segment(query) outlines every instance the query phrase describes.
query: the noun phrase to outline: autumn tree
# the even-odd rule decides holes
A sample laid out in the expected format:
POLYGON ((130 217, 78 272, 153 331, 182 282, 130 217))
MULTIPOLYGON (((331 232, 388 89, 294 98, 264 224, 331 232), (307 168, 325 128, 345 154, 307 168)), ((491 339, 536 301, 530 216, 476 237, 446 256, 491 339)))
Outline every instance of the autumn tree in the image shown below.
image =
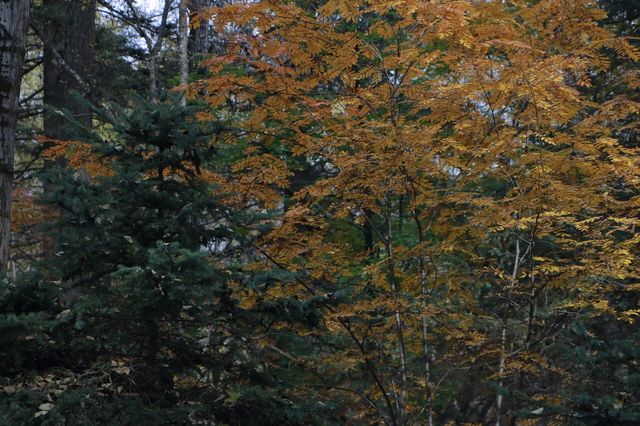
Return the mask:
POLYGON ((521 417, 571 418, 580 403, 563 405, 574 380, 562 358, 548 355, 565 342, 563 332, 580 319, 605 315, 632 322, 638 310, 614 305, 612 288, 634 290, 634 217, 636 149, 617 138, 616 122, 634 116, 638 104, 622 95, 604 103, 593 103, 584 89, 609 68, 607 49, 628 60, 637 60, 637 51, 628 40, 614 37, 598 24, 606 15, 590 1, 490 2, 348 2, 337 0, 318 3, 266 1, 236 4, 211 10, 219 29, 252 24, 253 33, 235 35, 226 54, 208 62, 214 76, 197 86, 211 106, 212 114, 234 110, 229 141, 240 141, 249 156, 236 169, 261 194, 295 169, 295 156, 323 166, 325 175, 288 197, 282 224, 260 243, 266 260, 294 274, 295 278, 281 282, 277 294, 305 300, 327 294, 336 304, 325 312, 324 329, 318 330, 321 361, 309 368, 334 368, 334 393, 349 392, 364 409, 355 416, 393 424, 431 423, 447 419, 504 424, 521 417), (541 392, 541 383, 556 385, 541 392))

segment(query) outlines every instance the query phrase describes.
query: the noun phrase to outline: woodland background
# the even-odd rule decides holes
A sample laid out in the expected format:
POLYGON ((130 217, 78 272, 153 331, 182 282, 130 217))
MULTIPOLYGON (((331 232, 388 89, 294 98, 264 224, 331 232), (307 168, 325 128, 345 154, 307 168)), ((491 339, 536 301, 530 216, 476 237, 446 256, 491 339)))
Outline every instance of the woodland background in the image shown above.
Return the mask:
POLYGON ((640 173, 638 36, 640 4, 637 0, 253 0, 162 0, 157 14, 135 0, 1 0, 0 6, 0 425, 369 425, 491 424, 496 425, 640 425, 640 281, 639 276, 640 173))

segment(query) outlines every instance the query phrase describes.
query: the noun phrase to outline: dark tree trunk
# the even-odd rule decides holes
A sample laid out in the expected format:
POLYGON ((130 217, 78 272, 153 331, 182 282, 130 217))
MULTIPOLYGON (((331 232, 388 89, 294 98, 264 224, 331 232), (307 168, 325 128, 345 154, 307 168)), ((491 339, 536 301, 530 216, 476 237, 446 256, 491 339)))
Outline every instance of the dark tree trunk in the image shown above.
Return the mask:
MULTIPOLYGON (((198 27, 192 31, 192 37, 191 50, 195 53, 205 53, 209 52, 209 44, 210 42, 209 37, 210 25, 209 21, 203 19, 198 27)), ((192 0, 192 8, 191 12, 196 15, 211 5, 211 0, 192 0)))
MULTIPOLYGON (((37 30, 44 44, 44 72, 43 81, 45 110, 43 127, 45 136, 54 140, 64 140, 77 139, 78 135, 90 130, 92 126, 92 116, 91 109, 81 98, 91 100, 91 80, 95 55, 95 36, 96 0, 43 0, 44 20, 37 30), (85 129, 80 133, 77 126, 71 124, 61 113, 66 110, 71 114, 75 122, 85 129)), ((57 250, 55 241, 46 240, 43 247, 45 254, 50 255, 57 250)), ((43 185, 45 193, 52 193, 57 189, 50 181, 44 180, 43 185)), ((46 160, 43 168, 48 169, 56 165, 56 160, 46 160)), ((45 143, 44 148, 50 147, 51 143, 45 143)))
POLYGON ((368 209, 364 210, 365 219, 363 225, 363 231, 365 247, 366 251, 371 255, 373 255, 374 242, 373 233, 372 223, 370 221, 373 216, 373 212, 368 209))
MULTIPOLYGON (((203 75, 206 70, 200 64, 206 54, 211 53, 211 22, 207 19, 202 19, 199 26, 197 28, 193 28, 190 34, 191 37, 189 49, 191 56, 191 68, 195 70, 198 75, 203 75)), ((191 0, 191 11, 192 15, 197 15, 205 9, 213 5, 213 0, 191 0)))
POLYGON ((91 109, 75 98, 74 92, 90 98, 86 83, 91 81, 95 54, 95 27, 96 7, 95 0, 43 0, 46 19, 43 34, 45 46, 44 61, 44 102, 47 107, 44 118, 44 131, 46 136, 56 139, 73 139, 73 132, 68 131, 70 127, 63 116, 55 111, 68 109, 76 120, 85 128, 91 128, 92 118, 91 109))
POLYGON ((17 114, 28 24, 30 7, 29 0, 0 0, 0 273, 6 269, 9 258, 12 189, 14 165, 14 148, 17 114))

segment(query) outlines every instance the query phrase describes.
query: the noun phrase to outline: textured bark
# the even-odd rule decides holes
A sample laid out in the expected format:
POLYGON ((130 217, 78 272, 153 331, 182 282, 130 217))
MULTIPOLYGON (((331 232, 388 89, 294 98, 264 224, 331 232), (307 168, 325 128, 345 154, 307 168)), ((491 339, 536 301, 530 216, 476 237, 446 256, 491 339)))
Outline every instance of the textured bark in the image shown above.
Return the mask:
POLYGON ((14 163, 14 146, 18 106, 27 32, 30 7, 28 0, 0 0, 0 272, 6 269, 9 258, 11 213, 11 203, 14 163))
POLYGON ((86 82, 90 82, 93 71, 95 52, 96 13, 95 0, 43 0, 46 13, 43 35, 45 45, 44 60, 44 103, 48 107, 44 117, 44 131, 47 136, 56 139, 65 139, 73 137, 63 116, 55 111, 65 109, 69 110, 76 120, 87 129, 92 127, 92 115, 90 109, 83 103, 75 99, 73 92, 77 92, 91 98, 86 82))
MULTIPOLYGON (((191 43, 190 50, 193 54, 193 58, 198 63, 202 55, 210 52, 211 43, 210 36, 210 23, 207 19, 202 19, 199 25, 191 31, 191 43)), ((212 0, 192 0, 192 13, 197 15, 205 9, 212 6, 212 0)))

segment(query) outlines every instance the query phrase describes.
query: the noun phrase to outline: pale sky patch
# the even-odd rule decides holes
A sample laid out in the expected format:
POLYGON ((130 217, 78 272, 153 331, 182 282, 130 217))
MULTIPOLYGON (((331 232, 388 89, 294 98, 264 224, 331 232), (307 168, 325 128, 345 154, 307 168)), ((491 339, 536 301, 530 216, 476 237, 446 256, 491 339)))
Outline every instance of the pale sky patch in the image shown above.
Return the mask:
POLYGON ((160 10, 161 6, 162 0, 138 0, 138 4, 145 10, 149 12, 155 12, 160 10))

